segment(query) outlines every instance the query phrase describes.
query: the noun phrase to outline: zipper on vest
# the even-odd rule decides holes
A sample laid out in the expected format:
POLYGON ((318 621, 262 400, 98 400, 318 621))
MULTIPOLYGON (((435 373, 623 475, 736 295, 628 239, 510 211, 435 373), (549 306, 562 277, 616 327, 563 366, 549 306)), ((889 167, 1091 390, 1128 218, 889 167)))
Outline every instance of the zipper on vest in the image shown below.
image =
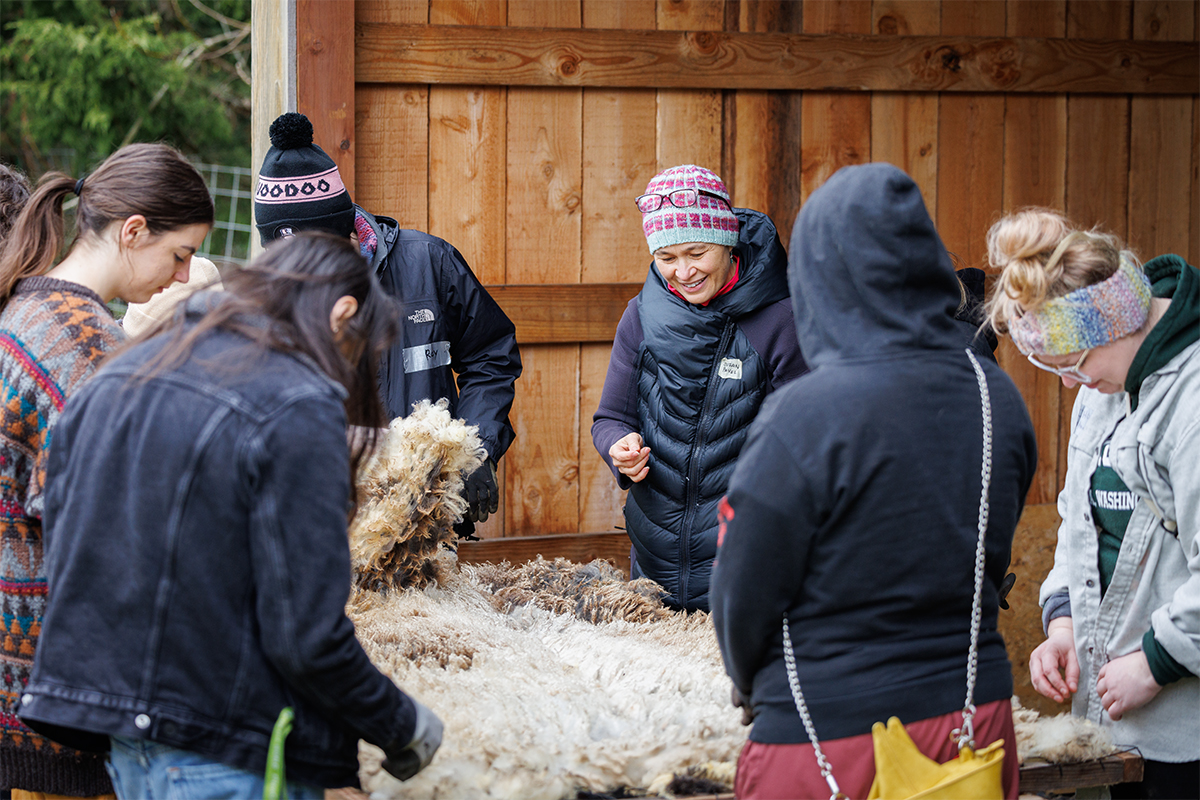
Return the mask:
MULTIPOLYGON (((689 451, 687 475, 685 477, 685 504, 684 515, 678 547, 680 565, 679 570, 679 601, 682 607, 687 605, 690 568, 690 541, 696 514, 698 489, 699 465, 698 453, 706 441, 707 427, 710 423, 709 414, 718 382, 715 367, 708 375, 705 395, 697 425, 697 434, 689 451)), ((725 324, 713 364, 718 365, 729 348, 735 324, 730 320, 725 324)))

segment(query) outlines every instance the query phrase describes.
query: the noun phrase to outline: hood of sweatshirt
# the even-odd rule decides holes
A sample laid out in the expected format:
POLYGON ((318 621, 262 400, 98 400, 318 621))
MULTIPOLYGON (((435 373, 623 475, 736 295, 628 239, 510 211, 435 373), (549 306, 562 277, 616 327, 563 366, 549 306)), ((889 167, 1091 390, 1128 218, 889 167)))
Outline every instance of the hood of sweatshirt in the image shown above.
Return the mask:
POLYGON ((876 163, 842 168, 811 196, 800 212, 792 232, 788 276, 799 342, 807 362, 814 368, 836 361, 886 358, 920 349, 964 349, 963 335, 955 328, 954 315, 961 296, 953 266, 923 203, 918 187, 908 175, 890 164, 876 163))

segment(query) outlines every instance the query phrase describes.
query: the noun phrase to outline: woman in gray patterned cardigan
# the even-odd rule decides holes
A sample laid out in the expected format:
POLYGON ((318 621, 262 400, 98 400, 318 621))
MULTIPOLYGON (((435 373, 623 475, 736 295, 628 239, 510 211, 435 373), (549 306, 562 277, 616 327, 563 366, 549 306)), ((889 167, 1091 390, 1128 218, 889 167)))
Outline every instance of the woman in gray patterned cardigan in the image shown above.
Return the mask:
POLYGON ((76 180, 62 173, 49 173, 41 180, 14 225, 0 259, 0 606, 4 630, 0 653, 0 789, 13 790, 14 799, 26 791, 80 797, 112 793, 101 755, 70 751, 29 731, 14 714, 33 662, 47 591, 43 554, 41 516, 47 454, 53 428, 66 399, 96 369, 101 359, 125 337, 105 304, 117 296, 131 303, 144 302, 173 282, 187 280, 190 262, 215 220, 213 202, 199 173, 176 150, 161 144, 138 144, 122 147, 89 176, 76 180), (63 200, 72 193, 78 195, 75 239, 64 259, 53 265, 64 242, 63 200))

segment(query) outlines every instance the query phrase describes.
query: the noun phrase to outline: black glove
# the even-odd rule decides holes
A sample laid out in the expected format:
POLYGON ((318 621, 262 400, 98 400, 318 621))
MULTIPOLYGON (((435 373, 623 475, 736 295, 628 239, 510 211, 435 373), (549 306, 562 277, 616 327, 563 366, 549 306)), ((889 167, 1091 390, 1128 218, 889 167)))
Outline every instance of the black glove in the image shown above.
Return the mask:
POLYGON ((416 724, 412 741, 398 751, 387 755, 382 764, 383 769, 400 781, 405 781, 413 777, 431 762, 442 741, 443 723, 429 708, 414 700, 416 711, 416 724))
POLYGON ((999 588, 999 604, 1002 609, 1009 609, 1010 607, 1007 601, 1007 596, 1015 584, 1016 578, 1015 573, 1008 573, 1003 580, 999 588))
POLYGON ((464 497, 468 504, 466 519, 471 522, 485 522, 490 515, 498 510, 499 494, 495 462, 489 458, 478 468, 465 478, 464 497))
POLYGON ((756 714, 753 708, 745 699, 738 690, 735 685, 731 685, 731 701, 734 707, 740 708, 742 712, 741 720, 741 724, 745 726, 752 724, 756 714))

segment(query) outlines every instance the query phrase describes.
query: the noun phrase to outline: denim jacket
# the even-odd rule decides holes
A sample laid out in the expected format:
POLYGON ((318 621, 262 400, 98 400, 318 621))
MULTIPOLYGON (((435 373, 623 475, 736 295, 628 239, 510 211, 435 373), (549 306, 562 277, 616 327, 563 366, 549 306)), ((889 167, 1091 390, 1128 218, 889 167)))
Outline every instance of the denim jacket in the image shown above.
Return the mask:
POLYGON ((68 403, 51 446, 45 520, 50 601, 31 681, 23 694, 20 716, 29 726, 63 743, 89 750, 106 750, 109 735, 143 738, 203 754, 233 766, 262 773, 273 724, 284 706, 293 706, 297 718, 285 745, 287 778, 328 787, 357 786, 359 738, 394 752, 411 741, 415 723, 414 703, 369 661, 345 612, 351 571, 346 525, 350 485, 343 389, 302 356, 253 349, 241 335, 223 331, 206 335, 185 362, 145 380, 130 377, 164 345, 165 335, 140 343, 105 366, 68 403))
POLYGON ((1145 758, 1172 763, 1200 759, 1200 598, 1200 344, 1193 344, 1144 380, 1137 409, 1130 412, 1128 393, 1107 395, 1081 388, 1073 411, 1065 486, 1057 501, 1061 522, 1053 567, 1041 588, 1041 604, 1064 591, 1069 592, 1075 643, 1080 667, 1079 689, 1073 700, 1073 713, 1110 727, 1117 745, 1138 747, 1145 758), (1111 722, 1095 689, 1100 668, 1112 659, 1141 650, 1143 636, 1153 623, 1156 639, 1192 676, 1170 683, 1145 706, 1125 713, 1120 721, 1111 722), (1101 599, 1096 530, 1088 500, 1089 482, 1099 460, 1101 444, 1111 436, 1113 467, 1138 499, 1125 534, 1109 588, 1101 599))

